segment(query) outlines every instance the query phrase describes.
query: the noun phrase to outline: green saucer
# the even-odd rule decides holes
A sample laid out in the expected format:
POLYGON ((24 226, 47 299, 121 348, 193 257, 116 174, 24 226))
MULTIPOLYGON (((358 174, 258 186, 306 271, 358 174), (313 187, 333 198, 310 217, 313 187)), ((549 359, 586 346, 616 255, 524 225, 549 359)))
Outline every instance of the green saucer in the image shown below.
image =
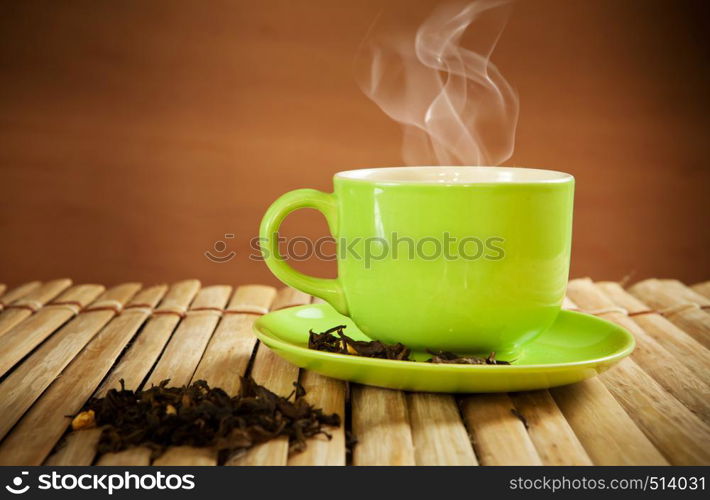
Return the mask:
POLYGON ((258 338, 278 355, 300 367, 332 377, 358 383, 410 391, 449 392, 473 393, 478 392, 508 392, 541 389, 574 383, 592 377, 614 365, 632 352, 635 342, 631 334, 614 324, 592 316, 563 310, 553 325, 525 347, 519 358, 511 365, 464 365, 434 364, 426 362, 430 355, 423 353, 413 353, 414 361, 395 361, 329 353, 307 349, 309 329, 319 332, 341 324, 348 325, 344 333, 357 340, 369 340, 350 319, 338 313, 328 304, 313 304, 280 310, 265 315, 257 320, 254 327, 258 338))

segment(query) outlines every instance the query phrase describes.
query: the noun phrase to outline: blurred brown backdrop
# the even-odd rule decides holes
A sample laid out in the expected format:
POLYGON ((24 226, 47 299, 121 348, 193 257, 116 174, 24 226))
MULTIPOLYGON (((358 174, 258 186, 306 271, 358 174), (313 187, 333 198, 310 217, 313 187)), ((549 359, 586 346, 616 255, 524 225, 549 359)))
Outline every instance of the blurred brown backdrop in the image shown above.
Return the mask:
MULTIPOLYGON (((199 276, 206 283, 275 282, 262 263, 249 261, 249 242, 267 205, 285 191, 300 187, 330 188, 332 174, 341 169, 400 164, 400 129, 358 91, 351 67, 359 42, 379 11, 398 16, 402 25, 417 26, 436 3, 430 0, 364 1, 87 1, 3 1, 0 6, 0 280, 10 283, 63 276, 109 284, 131 279, 149 282, 199 276), (221 239, 238 255, 224 265, 210 262, 203 254, 221 239)), ((520 93, 521 114, 515 155, 507 164, 567 170, 578 178, 572 275, 605 279, 675 277, 691 282, 709 278, 707 218, 709 203, 708 134, 709 84, 706 2, 594 0, 519 0, 492 60, 520 93)), ((321 235, 326 227, 316 214, 298 214, 288 221, 287 234, 321 235)), ((333 266, 308 261, 300 268, 332 275, 333 266)))

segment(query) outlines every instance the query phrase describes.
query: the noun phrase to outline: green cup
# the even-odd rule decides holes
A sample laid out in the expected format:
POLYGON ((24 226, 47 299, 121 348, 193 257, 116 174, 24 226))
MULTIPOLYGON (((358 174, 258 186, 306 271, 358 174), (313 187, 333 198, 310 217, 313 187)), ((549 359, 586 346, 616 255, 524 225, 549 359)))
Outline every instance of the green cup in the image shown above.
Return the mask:
POLYGON ((273 203, 264 216, 260 230, 263 256, 271 272, 287 285, 323 299, 341 313, 350 317, 367 336, 388 343, 400 342, 416 350, 445 350, 460 353, 485 354, 495 351, 500 359, 516 358, 521 348, 553 323, 560 309, 568 280, 572 225, 574 178, 568 174, 546 170, 500 167, 398 167, 347 171, 335 174, 333 194, 307 189, 292 190, 273 203), (337 245, 338 277, 334 279, 315 278, 294 270, 279 253, 278 230, 286 215, 299 208, 315 208, 324 214, 337 245))

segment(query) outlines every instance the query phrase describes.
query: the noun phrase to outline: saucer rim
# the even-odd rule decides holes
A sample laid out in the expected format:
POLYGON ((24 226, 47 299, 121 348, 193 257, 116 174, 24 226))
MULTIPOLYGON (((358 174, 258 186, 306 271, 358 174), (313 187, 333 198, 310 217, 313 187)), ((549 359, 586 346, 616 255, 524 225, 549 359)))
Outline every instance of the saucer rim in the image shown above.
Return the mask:
POLYGON ((568 362, 541 364, 481 365, 428 363, 420 361, 394 360, 348 355, 316 350, 288 342, 271 334, 269 329, 263 326, 264 318, 273 314, 310 308, 333 308, 327 304, 305 304, 305 305, 290 307, 270 312, 258 318, 254 323, 252 328, 259 340, 271 347, 268 342, 272 342, 281 348, 301 350, 314 358, 329 359, 336 359, 351 363, 365 362, 383 366, 396 366, 421 369, 445 371, 467 371, 476 370, 509 372, 516 369, 523 369, 530 370, 541 369, 546 371, 579 367, 605 365, 615 363, 630 355, 636 347, 635 337, 627 330, 619 325, 602 318, 574 311, 562 310, 559 315, 569 315, 583 318, 583 321, 598 322, 611 327, 625 337, 625 347, 607 356, 568 362), (268 341, 261 338, 266 337, 268 341))

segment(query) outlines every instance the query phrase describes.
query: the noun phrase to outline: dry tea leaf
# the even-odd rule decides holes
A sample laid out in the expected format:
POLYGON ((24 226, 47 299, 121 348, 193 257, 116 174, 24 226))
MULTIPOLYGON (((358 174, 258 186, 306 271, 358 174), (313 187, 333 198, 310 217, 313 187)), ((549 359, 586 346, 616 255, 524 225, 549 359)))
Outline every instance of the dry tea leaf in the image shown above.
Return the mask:
POLYGON ((226 454, 243 450, 265 441, 281 436, 289 436, 291 452, 305 449, 307 438, 320 434, 331 437, 322 427, 340 425, 340 417, 336 414, 328 415, 308 404, 303 397, 306 391, 296 382, 294 392, 286 398, 276 395, 250 378, 242 378, 240 393, 232 398, 220 388, 211 388, 203 379, 183 387, 168 387, 168 379, 146 390, 134 391, 125 389, 121 379, 121 389, 112 389, 102 398, 93 398, 89 400, 84 411, 75 417, 75 421, 84 422, 89 414, 95 417, 95 424, 104 426, 98 446, 99 453, 116 452, 134 446, 143 445, 153 449, 153 458, 160 455, 167 447, 183 445, 213 448, 226 454))
POLYGON ((376 340, 370 341, 358 341, 351 338, 343 333, 347 325, 339 325, 320 333, 309 330, 309 348, 312 349, 334 353, 392 360, 400 360, 411 361, 410 356, 410 349, 400 343, 389 345, 376 340))
POLYGON ((461 364, 484 365, 510 365, 510 362, 498 360, 495 359, 495 352, 491 352, 488 357, 484 358, 475 356, 460 356, 454 353, 443 351, 429 351, 428 352, 433 356, 427 361, 437 364, 461 364))
MULTIPOLYGON (((338 325, 320 333, 309 330, 308 348, 326 352, 383 359, 412 361, 410 356, 412 350, 400 343, 389 345, 376 340, 370 341, 357 341, 344 334, 345 325, 338 325)), ((488 357, 462 356, 446 351, 428 351, 433 356, 427 361, 437 364, 462 364, 485 365, 509 365, 511 362, 495 360, 495 352, 491 352, 488 357)))

